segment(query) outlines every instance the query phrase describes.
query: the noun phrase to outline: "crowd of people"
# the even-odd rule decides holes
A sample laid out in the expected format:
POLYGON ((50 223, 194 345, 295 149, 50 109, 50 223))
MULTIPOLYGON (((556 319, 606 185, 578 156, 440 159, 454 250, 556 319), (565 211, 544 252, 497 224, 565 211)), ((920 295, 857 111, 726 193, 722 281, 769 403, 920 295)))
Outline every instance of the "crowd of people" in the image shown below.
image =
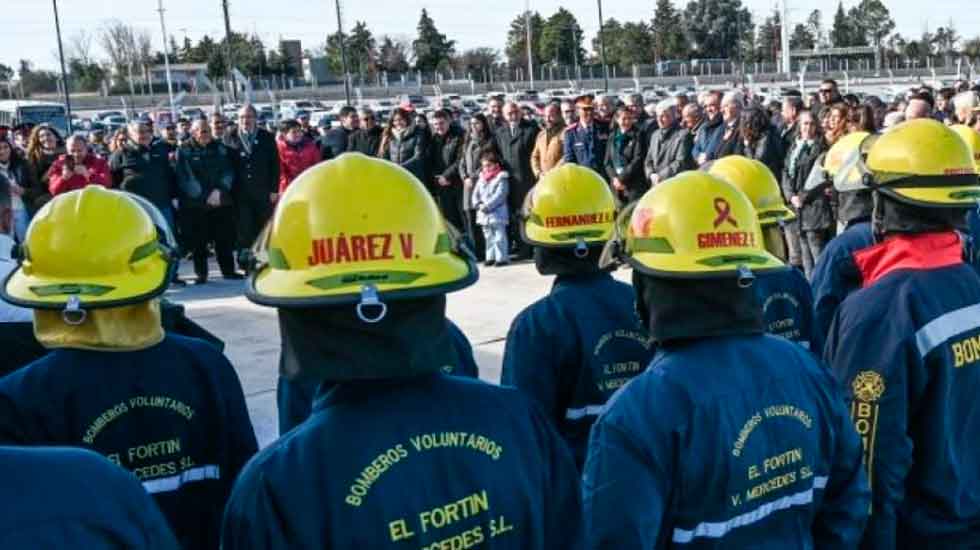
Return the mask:
POLYGON ((642 97, 584 97, 547 104, 539 115, 496 97, 463 128, 458 113, 440 109, 427 117, 400 107, 382 127, 368 110, 342 109, 339 126, 320 133, 303 120, 284 120, 275 134, 256 127, 255 110, 246 104, 233 127, 219 115, 155 131, 149 121, 137 121, 107 147, 38 126, 27 139, 0 139, 0 175, 6 180, 11 204, 0 212, 0 328, 29 319, 33 335, 2 339, 8 359, 29 346, 36 356, 0 375, 0 453, 15 483, 0 487, 0 499, 19 501, 0 523, 0 547, 125 545, 134 548, 522 548, 969 548, 980 533, 980 469, 973 390, 980 381, 980 216, 980 104, 976 90, 919 88, 892 104, 840 94, 834 81, 826 79, 814 96, 790 94, 770 105, 742 90, 710 91, 644 104, 642 97), (161 299, 187 252, 202 284, 212 249, 225 278, 246 278, 245 297, 277 312, 280 338, 279 439, 259 452, 238 374, 219 348, 165 327, 161 299), (555 278, 552 290, 517 314, 506 336, 500 386, 479 381, 471 344, 446 313, 447 294, 476 284, 481 269, 531 257, 538 274, 555 278), (631 268, 632 285, 612 277, 623 266, 631 268))
POLYGON ((491 265, 507 265, 513 257, 529 259, 529 248, 520 241, 516 223, 527 192, 545 172, 570 162, 600 172, 623 205, 636 200, 653 185, 688 169, 706 169, 716 159, 740 154, 763 162, 779 180, 786 203, 798 214, 798 221, 784 226, 791 264, 810 276, 823 247, 842 226, 834 194, 803 192, 817 160, 842 137, 855 132, 878 132, 905 120, 924 117, 980 129, 976 109, 978 91, 964 82, 937 90, 922 85, 888 103, 875 96, 841 95, 835 80, 827 79, 808 97, 790 89, 781 101, 769 102, 740 89, 684 93, 647 103, 641 95, 585 97, 548 103, 537 113, 501 96, 489 97, 486 112, 468 116, 458 109, 438 109, 425 116, 406 103, 393 111, 388 121, 379 121, 369 108, 342 107, 337 128, 312 128, 308 114, 281 123, 271 132, 259 126, 256 109, 246 105, 232 121, 217 112, 208 119, 171 121, 156 129, 151 119, 136 120, 107 139, 101 130, 64 139, 51 126, 0 128, 0 165, 5 182, 0 201, 13 209, 16 239, 23 240, 28 221, 51 197, 92 183, 132 191, 152 201, 172 222, 187 253, 193 258, 197 284, 207 282, 207 255, 214 251, 224 278, 239 279, 251 260, 248 251, 288 184, 310 166, 352 150, 400 164, 426 184, 447 220, 474 241, 479 258, 491 265), (494 198, 487 204, 473 201, 474 194, 494 198))

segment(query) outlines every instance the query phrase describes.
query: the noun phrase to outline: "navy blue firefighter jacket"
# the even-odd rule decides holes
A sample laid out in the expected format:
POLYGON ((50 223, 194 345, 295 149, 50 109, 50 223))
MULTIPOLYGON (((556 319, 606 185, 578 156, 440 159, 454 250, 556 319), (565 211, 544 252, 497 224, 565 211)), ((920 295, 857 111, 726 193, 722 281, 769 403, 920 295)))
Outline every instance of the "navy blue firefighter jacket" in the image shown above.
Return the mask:
POLYGON ((962 260, 962 246, 959 234, 948 232, 892 237, 855 255, 865 288, 845 299, 834 320, 825 349, 827 362, 844 385, 851 415, 865 446, 865 459, 873 494, 871 519, 865 537, 864 548, 976 548, 980 539, 980 410, 977 406, 977 389, 980 385, 980 276, 962 260))
POLYGON ((168 334, 159 344, 140 351, 111 352, 59 349, 0 380, 0 442, 25 445, 67 445, 93 449, 134 474, 158 504, 184 549, 216 549, 220 536, 221 515, 235 477, 257 448, 239 379, 228 360, 208 342, 168 334))
POLYGON ((854 262, 853 254, 874 244, 871 222, 860 222, 848 226, 846 230, 832 239, 823 250, 818 258, 811 277, 814 306, 814 323, 812 349, 817 355, 822 355, 827 335, 838 308, 844 299, 861 288, 861 276, 854 262))
POLYGON ((0 463, 4 468, 4 479, 0 486, 0 500, 3 512, 0 516, 0 549, 84 548, 88 550, 106 550, 124 548, 135 550, 178 550, 178 545, 159 509, 133 476, 95 453, 77 448, 0 447, 0 463))
POLYGON ((566 446, 539 410, 516 390, 496 387, 477 380, 439 374, 407 378, 352 382, 321 386, 311 418, 258 454, 247 466, 236 484, 226 512, 222 542, 224 550, 263 549, 291 549, 344 550, 353 548, 431 550, 474 548, 540 550, 584 548, 578 475, 566 446))
POLYGON ((811 288, 804 275, 798 269, 788 268, 787 269, 762 272, 755 275, 754 287, 763 312, 764 328, 768 333, 780 336, 797 343, 807 349, 811 349, 813 326, 813 301, 811 288))
POLYGON ((855 549, 867 516, 869 492, 861 462, 860 442, 848 417, 840 391, 831 374, 808 351, 782 338, 760 334, 716 337, 673 344, 658 351, 649 368, 613 398, 593 428, 584 476, 584 503, 591 548, 645 550, 657 548, 855 549))
POLYGON ((558 276, 549 295, 532 304, 516 317, 509 330, 503 360, 501 384, 517 387, 537 402, 555 424, 572 451, 580 470, 584 463, 590 428, 610 396, 645 369, 653 355, 651 340, 640 325, 634 306, 635 297, 632 287, 603 272, 586 275, 558 276))

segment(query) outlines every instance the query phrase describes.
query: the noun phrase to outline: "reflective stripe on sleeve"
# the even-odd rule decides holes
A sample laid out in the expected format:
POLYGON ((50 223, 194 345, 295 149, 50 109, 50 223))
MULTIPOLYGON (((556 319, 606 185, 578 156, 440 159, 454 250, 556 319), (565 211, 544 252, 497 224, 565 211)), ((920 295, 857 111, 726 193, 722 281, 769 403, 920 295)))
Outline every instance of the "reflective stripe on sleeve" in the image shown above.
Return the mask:
POLYGON ((811 488, 761 505, 753 510, 747 512, 723 522, 703 522, 699 524, 692 530, 687 530, 675 528, 673 532, 673 542, 680 544, 690 543, 696 537, 716 538, 722 538, 735 528, 746 526, 761 521, 773 513, 796 506, 804 506, 813 502, 813 489, 825 489, 828 480, 827 476, 815 476, 811 488))
POLYGON ((605 405, 590 405, 581 408, 567 409, 566 412, 566 419, 571 420, 578 420, 588 416, 598 416, 604 411, 605 405))
POLYGON ((944 314, 928 323, 917 331, 915 337, 920 357, 925 358, 929 353, 952 337, 980 327, 980 304, 974 304, 944 314))
POLYGON ((147 493, 152 494, 171 492, 180 489, 184 484, 209 479, 215 480, 220 479, 220 468, 215 465, 206 465, 188 469, 177 475, 144 481, 142 484, 147 493))

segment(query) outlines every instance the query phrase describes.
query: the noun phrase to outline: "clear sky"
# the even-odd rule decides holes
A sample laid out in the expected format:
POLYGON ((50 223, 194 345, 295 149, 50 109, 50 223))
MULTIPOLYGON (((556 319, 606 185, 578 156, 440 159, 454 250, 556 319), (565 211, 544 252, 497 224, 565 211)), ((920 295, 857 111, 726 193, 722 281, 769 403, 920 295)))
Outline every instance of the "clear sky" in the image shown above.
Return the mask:
MULTIPOLYGON (((502 49, 509 23, 525 7, 525 0, 343 0, 345 28, 360 20, 365 21, 375 34, 413 36, 421 8, 426 7, 441 31, 456 40, 460 49, 485 46, 502 49)), ((337 24, 333 0, 229 0, 232 28, 237 31, 256 32, 269 45, 281 38, 301 39, 305 49, 324 43, 326 34, 336 31, 337 24)), ((47 0, 0 0, 0 62, 16 68, 18 59, 29 58, 40 68, 57 68, 57 48, 51 2, 47 0)), ((97 34, 106 20, 116 18, 151 31, 158 48, 162 49, 156 0, 58 0, 63 36, 67 37, 81 29, 97 34)), ((980 36, 980 11, 975 0, 938 0, 926 8, 920 0, 884 0, 904 37, 919 36, 927 25, 929 29, 947 25, 952 18, 961 37, 980 36)), ((180 42, 185 34, 195 40, 204 34, 223 35, 221 0, 164 0, 168 32, 180 42)), ((598 27, 595 0, 529 0, 531 8, 547 16, 562 6, 574 13, 585 31, 587 48, 598 27)), ((655 0, 603 0, 604 17, 630 21, 650 20, 655 0)), ((790 22, 799 22, 816 6, 824 13, 824 27, 829 28, 837 1, 790 0, 790 22)), ((777 0, 743 0, 759 23, 777 4, 777 0)), ((686 5, 686 0, 674 0, 675 7, 686 5)), ((844 0, 845 9, 859 0, 844 0)))

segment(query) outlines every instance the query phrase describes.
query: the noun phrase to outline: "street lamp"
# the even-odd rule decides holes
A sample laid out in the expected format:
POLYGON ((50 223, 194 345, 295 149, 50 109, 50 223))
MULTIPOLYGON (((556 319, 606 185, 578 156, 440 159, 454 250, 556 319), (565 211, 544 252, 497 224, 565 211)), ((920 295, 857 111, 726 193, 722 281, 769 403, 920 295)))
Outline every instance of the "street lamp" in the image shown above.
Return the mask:
POLYGON ((60 27, 60 22, 58 10, 57 0, 53 0, 53 5, 59 54, 62 77, 63 89, 66 107, 67 129, 67 133, 70 134, 73 132, 72 123, 72 118, 69 85, 65 62, 60 27))
MULTIPOLYGON (((167 83, 171 117, 172 122, 176 122, 176 113, 172 85, 171 71, 169 61, 169 48, 165 24, 164 15, 163 0, 158 0, 158 11, 160 16, 160 20, 164 49, 163 48, 167 83)), ((153 84, 151 79, 150 83, 151 93, 153 84)))

